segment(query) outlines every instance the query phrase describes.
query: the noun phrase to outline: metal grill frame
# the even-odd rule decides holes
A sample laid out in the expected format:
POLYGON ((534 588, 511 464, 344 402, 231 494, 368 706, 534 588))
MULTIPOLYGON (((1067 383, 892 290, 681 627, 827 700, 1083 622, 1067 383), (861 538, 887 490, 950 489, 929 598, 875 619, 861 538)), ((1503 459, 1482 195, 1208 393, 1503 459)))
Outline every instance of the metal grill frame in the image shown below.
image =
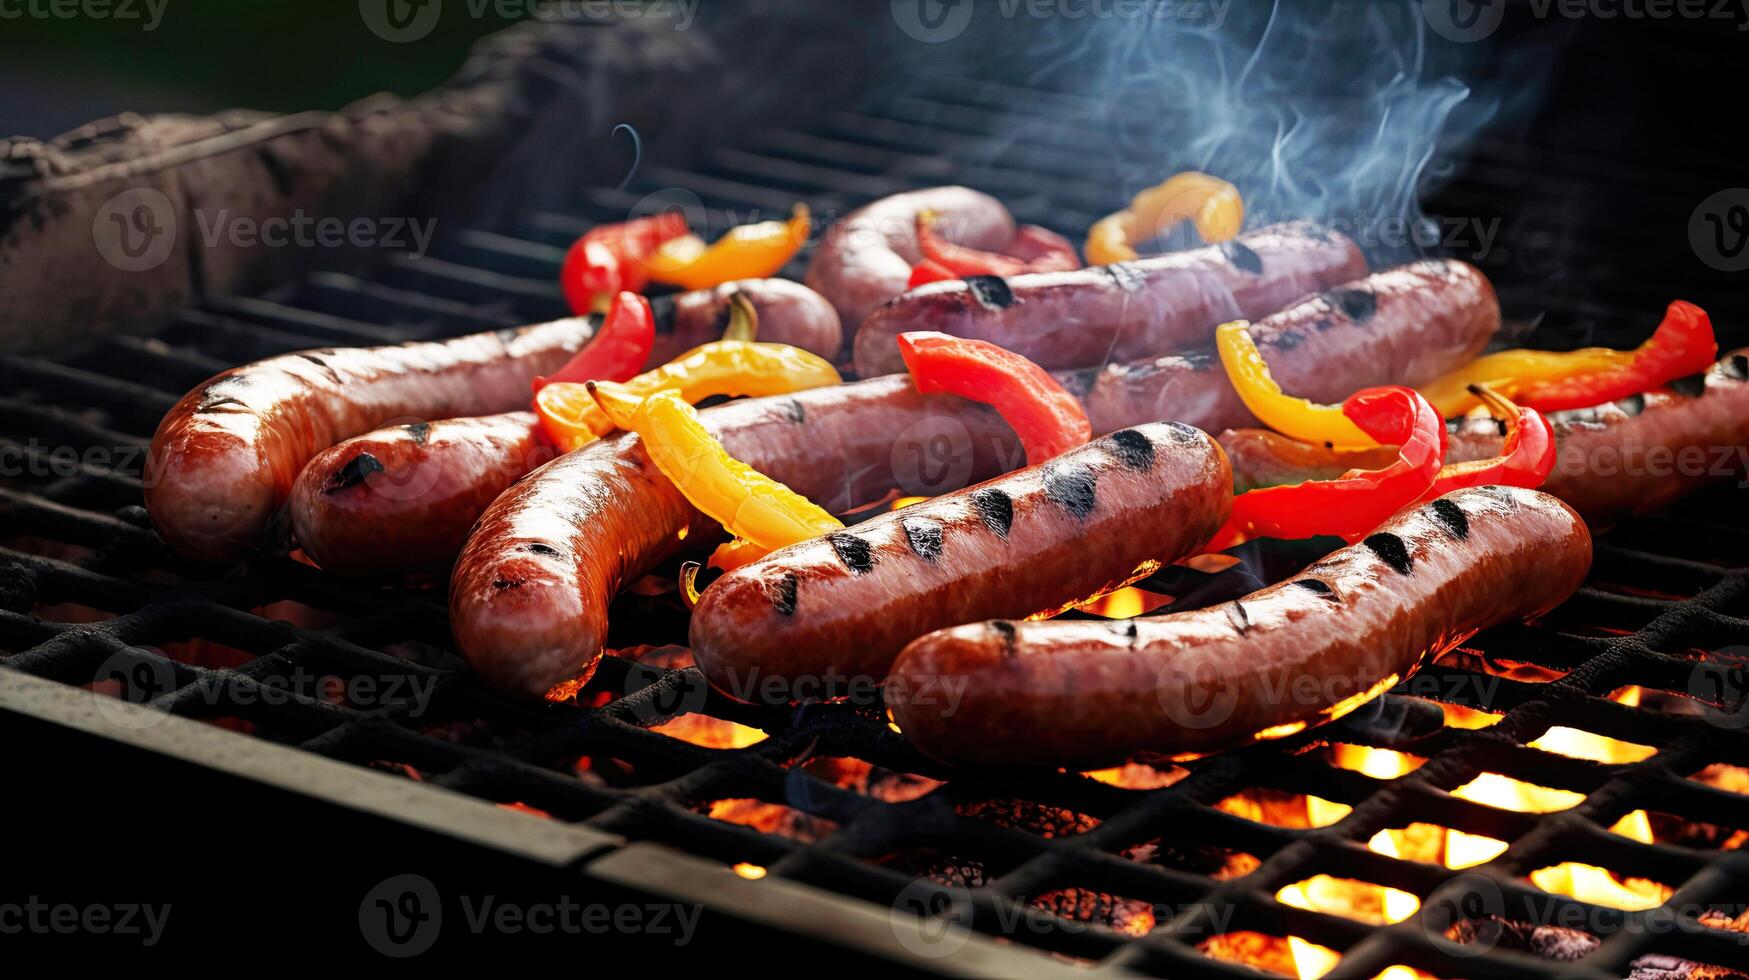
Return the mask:
MULTIPOLYGON (((1445 975, 1618 977, 1643 954, 1663 953, 1749 972, 1747 938, 1684 919, 1669 933, 1645 928, 1646 914, 1607 911, 1539 892, 1521 876, 1550 863, 1579 859, 1676 885, 1673 907, 1749 900, 1749 855, 1634 843, 1604 829, 1636 807, 1749 829, 1749 799, 1684 778, 1708 763, 1749 761, 1749 737, 1731 716, 1670 717, 1605 699, 1622 683, 1687 692, 1697 663, 1681 653, 1749 637, 1749 572, 1704 559, 1749 553, 1749 533, 1729 489, 1601 537, 1591 583, 1544 624, 1492 631, 1468 646, 1568 674, 1545 684, 1432 667, 1350 719, 1285 742, 1193 763, 1189 777, 1161 791, 1125 791, 1073 773, 968 773, 915 802, 891 804, 815 779, 791 765, 800 757, 852 755, 883 768, 947 778, 867 708, 839 705, 789 711, 735 704, 706 689, 697 670, 653 671, 609 657, 588 691, 622 692, 600 707, 530 706, 482 690, 449 654, 441 602, 430 594, 365 591, 287 559, 264 560, 235 577, 166 554, 139 506, 137 454, 177 393, 233 363, 311 345, 412 340, 562 316, 553 280, 564 241, 660 187, 684 187, 737 216, 784 214, 799 190, 826 220, 875 195, 955 179, 1005 197, 1021 219, 1069 230, 1090 222, 1107 185, 1078 175, 1073 126, 1008 161, 986 143, 1019 108, 1074 119, 1078 97, 962 80, 718 152, 697 169, 650 168, 630 190, 592 193, 581 218, 540 214, 515 231, 461 232, 430 258, 393 260, 372 279, 325 272, 268 298, 224 300, 184 312, 156 335, 113 338, 63 360, 0 357, 0 424, 7 432, 114 451, 114 463, 85 461, 26 490, 0 488, 4 533, 72 547, 60 556, 1 548, 0 627, 0 713, 14 731, 79 733, 451 837, 581 882, 697 901, 716 914, 927 970, 970 973, 1109 972, 1183 976, 1255 976, 1196 951, 1196 942, 1236 928, 1301 937, 1344 953, 1334 976, 1367 977, 1398 963, 1445 975), (1523 899, 1615 929, 1579 963, 1557 963, 1498 948, 1482 953, 1437 936, 1422 917, 1477 892, 1517 909, 1523 899), (1424 905, 1410 920, 1382 929, 1277 903, 1279 887, 1321 872, 1411 891, 1424 905), (1419 819, 1512 842, 1492 863, 1462 872, 1385 857, 1364 847, 1374 832, 1419 819), (1247 786, 1309 791, 1355 808, 1336 825, 1303 831, 1247 822, 1212 805, 1247 786), (1065 886, 1147 901, 1162 910, 1159 928, 1140 938, 1055 917, 1026 901, 1065 886), (294 671, 435 685, 424 716, 409 699, 362 710, 296 691, 268 705, 262 695, 294 671), (1121 849, 1161 835, 1187 844, 1238 848, 1263 859, 1256 871, 1228 882, 1122 858, 1121 849), (1547 815, 1511 814, 1455 798, 1448 791, 1487 770, 1586 795, 1574 809, 1547 815), (838 829, 810 844, 700 814, 700 801, 751 796, 833 821, 838 829), (1098 817, 1091 831, 1052 839, 964 815, 964 804, 1012 797, 1098 817), (1525 745, 1556 723, 1659 747, 1645 763, 1611 766, 1555 756, 1525 745), (978 889, 948 889, 881 864, 895 849, 920 844, 986 862, 993 878, 978 889), (1385 784, 1293 751, 1319 741, 1342 741, 1428 756, 1425 766, 1385 784), (762 729, 770 737, 746 750, 704 750, 648 728, 688 709, 762 729), (1427 729, 1427 701, 1455 689, 1491 692, 1468 705, 1506 714, 1487 730, 1427 729), (235 669, 195 668, 152 648, 197 636, 254 655, 235 669), (641 783, 625 790, 588 785, 569 771, 582 754, 629 760, 641 783), (115 672, 152 682, 147 707, 99 701, 74 688, 115 672), (261 606, 286 600, 342 617, 329 628, 300 628, 262 616, 261 606), (494 746, 429 736, 420 725, 486 718, 494 746), (71 602, 117 614, 98 623, 47 623, 31 608, 71 602), (944 910, 973 931, 943 933, 908 910, 944 910), (243 717, 266 735, 254 738, 191 719, 243 717), (365 768, 380 759, 417 767, 418 784, 365 768), (1610 582, 1654 583, 1686 600, 1624 593, 1610 582), (726 870, 735 861, 766 866, 768 878, 747 882, 726 870), (491 805, 515 801, 552 813, 546 821, 491 805), (1616 635, 1576 636, 1559 624, 1614 627, 1616 635), (412 660, 382 649, 407 640, 428 652, 412 660)), ((27 465, 48 465, 48 451, 14 442, 27 465)))

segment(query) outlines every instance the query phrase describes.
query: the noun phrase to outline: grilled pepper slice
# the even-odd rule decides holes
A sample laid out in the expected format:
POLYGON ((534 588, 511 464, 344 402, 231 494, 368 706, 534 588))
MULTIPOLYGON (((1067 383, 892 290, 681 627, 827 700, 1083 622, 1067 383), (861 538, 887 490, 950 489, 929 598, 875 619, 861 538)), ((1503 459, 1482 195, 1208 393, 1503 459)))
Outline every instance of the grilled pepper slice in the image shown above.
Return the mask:
POLYGON ((1089 231, 1084 250, 1089 264, 1102 265, 1138 259, 1137 246, 1148 241, 1182 220, 1191 218, 1204 242, 1226 241, 1237 235, 1243 223, 1244 210, 1241 195, 1231 183, 1199 172, 1187 171, 1175 175, 1159 185, 1138 193, 1127 209, 1108 216, 1095 223, 1089 231))
POLYGON ((1285 395, 1275 380, 1243 321, 1234 321, 1216 328, 1216 345, 1229 379, 1247 408, 1270 428, 1303 442, 1323 443, 1333 447, 1356 448, 1376 445, 1376 440, 1348 414, 1346 406, 1321 405, 1306 399, 1285 395))
POLYGON ((774 276, 794 257, 808 239, 812 227, 809 209, 798 203, 788 221, 770 221, 739 226, 732 229, 716 242, 706 246, 696 238, 678 238, 657 250, 642 262, 650 279, 690 290, 709 289, 728 282, 774 276))
POLYGON ((1421 500, 1430 500, 1458 489, 1486 485, 1504 485, 1534 489, 1542 486, 1556 463, 1557 453, 1553 429, 1548 420, 1537 410, 1520 406, 1481 385, 1472 392, 1508 428, 1500 454, 1494 458, 1449 464, 1441 468, 1432 486, 1422 496, 1421 500))
POLYGON ((1512 350, 1486 355, 1421 388, 1423 393, 1447 418, 1462 415, 1483 402, 1470 390, 1473 385, 1485 385, 1521 405, 1547 412, 1594 406, 1656 389, 1678 379, 1706 371, 1717 357, 1717 344, 1709 316, 1696 305, 1680 300, 1672 302, 1653 336, 1632 352, 1593 347, 1569 352, 1512 350))
POLYGON ((1398 446, 1397 460, 1381 470, 1352 470, 1337 479, 1253 490, 1235 498, 1232 515, 1207 548, 1216 552, 1256 537, 1294 539, 1333 534, 1351 542, 1362 539, 1391 515, 1421 498, 1434 483, 1446 451, 1446 430, 1441 416, 1413 389, 1394 386, 1363 389, 1346 399, 1341 410, 1374 441, 1398 446))
MULTIPOLYGON (((752 342, 755 315, 749 302, 739 294, 731 300, 731 320, 724 339, 700 345, 672 361, 625 381, 625 390, 640 398, 664 391, 676 391, 685 402, 695 403, 713 395, 760 396, 781 394, 840 383, 841 377, 830 363, 806 350, 787 345, 752 342)), ((538 392, 534 407, 548 438, 563 451, 571 451, 612 431, 614 426, 583 384, 549 384, 538 392)))
POLYGON ((560 272, 561 287, 572 310, 578 315, 603 311, 617 294, 623 291, 642 292, 649 282, 642 262, 665 243, 688 235, 685 216, 675 211, 623 223, 598 227, 584 234, 567 251, 560 272))
POLYGON ((618 294, 605 315, 600 329, 571 360, 552 377, 536 377, 532 387, 537 394, 550 384, 592 380, 625 381, 638 373, 647 361, 653 348, 655 328, 654 313, 647 299, 633 292, 626 291, 618 294))
POLYGON ((1081 263, 1071 244, 1055 233, 1036 226, 1021 226, 1009 247, 1012 254, 985 251, 949 242, 934 229, 939 216, 930 210, 917 215, 915 233, 923 259, 914 269, 909 286, 913 288, 926 282, 977 275, 1009 276, 1027 273, 1080 269, 1081 263))
POLYGON ((900 333, 898 340, 901 355, 919 392, 947 392, 992 405, 1019 437, 1026 450, 1028 464, 1034 466, 1091 440, 1091 426, 1080 403, 1041 367, 1025 358, 989 342, 955 337, 936 332, 923 331, 900 333))
POLYGON ((723 549, 741 561, 842 528, 842 523, 814 503, 729 455, 720 442, 706 430, 695 409, 677 391, 664 391, 642 398, 618 384, 591 381, 587 386, 602 411, 615 426, 638 433, 653 463, 697 509, 723 525, 737 540, 723 549))

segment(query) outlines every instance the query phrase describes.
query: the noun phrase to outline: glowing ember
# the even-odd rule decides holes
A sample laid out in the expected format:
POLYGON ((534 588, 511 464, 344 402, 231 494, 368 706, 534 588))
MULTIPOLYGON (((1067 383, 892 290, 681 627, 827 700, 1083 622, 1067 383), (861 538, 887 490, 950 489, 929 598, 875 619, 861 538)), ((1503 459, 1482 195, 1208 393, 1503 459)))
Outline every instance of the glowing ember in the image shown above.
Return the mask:
POLYGON ((1124 587, 1103 595, 1079 606, 1081 611, 1111 619, 1127 619, 1147 614, 1172 602, 1174 597, 1133 587, 1124 587))
POLYGON ((751 828, 760 832, 811 843, 828 835, 837 829, 838 825, 831 821, 804 813, 790 807, 750 798, 736 798, 713 801, 706 811, 711 818, 751 828))
POLYGON ((734 865, 733 870, 738 876, 751 880, 761 879, 767 875, 767 869, 761 866, 743 862, 734 865))
POLYGON ((1318 875, 1284 887, 1277 892, 1276 899, 1284 905, 1331 914, 1377 926, 1392 924, 1408 918, 1419 908, 1419 899, 1413 894, 1365 882, 1323 875, 1318 875))
POLYGON ((1471 867, 1486 863, 1503 853, 1509 846, 1507 842, 1484 836, 1468 834, 1454 829, 1448 831, 1445 843, 1444 863, 1448 868, 1459 869, 1471 867))
POLYGON ((1611 831, 1642 843, 1648 844, 1655 843, 1648 812, 1642 809, 1629 812, 1610 827, 1611 831))
POLYGON ((1384 749, 1380 749, 1344 743, 1336 743, 1330 746, 1330 762, 1339 768, 1360 772, 1375 779, 1384 780, 1393 779, 1411 772, 1426 762, 1426 758, 1384 749))
POLYGON ((1482 773, 1470 782, 1451 791, 1453 796, 1497 808, 1532 813, 1547 813, 1570 809, 1584 800, 1584 795, 1576 792, 1540 786, 1495 773, 1482 773))
POLYGON ((1741 794, 1749 794, 1749 769, 1742 767, 1720 763, 1715 763, 1689 776, 1693 780, 1726 791, 1741 794))
POLYGON ((1445 716, 1445 727, 1472 730, 1490 727, 1502 719, 1503 715, 1457 705, 1440 702, 1438 704, 1445 716))
POLYGON ((655 726, 651 730, 703 748, 728 750, 745 748, 766 740, 766 734, 757 729, 702 714, 689 713, 655 726))
POLYGON ((547 819, 553 818, 550 812, 540 809, 519 801, 497 804, 501 808, 547 819))
POLYGON ((1619 764, 1639 762, 1655 754, 1657 749, 1653 747, 1619 740, 1577 729, 1556 726, 1551 728, 1539 738, 1529 743, 1531 747, 1556 754, 1608 764, 1619 764))
POLYGON ((1296 937, 1289 937, 1288 942, 1296 974, 1302 980, 1315 980, 1332 970, 1340 960, 1340 955, 1327 948, 1296 937))
POLYGON ((932 498, 924 496, 903 496, 894 500, 891 506, 894 511, 932 498))
POLYGON ((1593 904, 1629 911, 1641 911, 1661 906, 1673 893, 1673 889, 1657 882, 1636 878, 1619 878, 1606 869, 1577 862, 1567 862, 1531 872, 1530 879, 1538 887, 1550 893, 1566 895, 1593 904))
POLYGON ((1283 976, 1307 978, 1319 976, 1333 966, 1339 957, 1332 951, 1301 941, 1249 931, 1237 931, 1214 936, 1198 944, 1197 949, 1205 955, 1226 962, 1239 963, 1283 976), (1314 965, 1310 962, 1319 950, 1331 957, 1323 971, 1312 973, 1304 972, 1299 963, 1298 951, 1294 948, 1296 943, 1302 943, 1306 948, 1307 967, 1314 965))
POLYGON ((1130 761, 1121 767, 1084 772, 1083 775, 1104 783, 1126 789, 1137 790, 1151 790, 1169 787, 1189 775, 1189 771, 1179 766, 1160 768, 1130 761))
POLYGON ((550 702, 561 703, 574 700, 579 692, 587 683, 587 678, 574 678, 555 685, 546 692, 545 699, 550 702))
POLYGON ((1313 796, 1304 796, 1271 789, 1256 788, 1223 799, 1216 804, 1216 808, 1246 820, 1273 826, 1301 829, 1311 829, 1330 825, 1346 817, 1353 807, 1313 796))

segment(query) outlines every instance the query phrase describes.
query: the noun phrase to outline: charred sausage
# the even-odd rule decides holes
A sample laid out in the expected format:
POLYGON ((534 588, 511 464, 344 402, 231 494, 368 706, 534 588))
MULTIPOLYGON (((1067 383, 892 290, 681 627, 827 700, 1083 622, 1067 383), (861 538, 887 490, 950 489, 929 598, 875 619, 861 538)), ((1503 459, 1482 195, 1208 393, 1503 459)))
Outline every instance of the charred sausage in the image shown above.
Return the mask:
POLYGON ((558 455, 531 413, 517 412, 494 416, 413 423, 358 436, 318 453, 302 471, 292 488, 288 509, 297 544, 326 571, 343 577, 417 581, 438 580, 448 573, 473 523, 501 493, 530 471, 558 455))
POLYGON ((1182 757, 1287 735, 1350 711, 1482 628, 1544 613, 1576 590, 1589 568, 1592 548, 1586 524, 1565 504, 1537 491, 1484 486, 1455 492, 1391 519, 1362 543, 1335 552, 1292 579, 1231 602, 1195 611, 1121 622, 987 622, 939 631, 918 639, 901 652, 886 689, 887 702, 904 734, 924 753, 951 762, 1089 767, 1110 763, 1140 751, 1182 757))
MULTIPOLYGON (((328 348, 284 355, 223 372, 188 393, 163 419, 154 437, 147 463, 145 502, 156 528, 172 547, 189 557, 218 563, 243 558, 261 544, 303 466, 317 453, 340 441, 397 421, 414 422, 510 412, 527 404, 531 378, 560 368, 594 332, 591 319, 575 318, 522 328, 470 335, 450 340, 371 348, 328 348)), ((804 287, 751 281, 735 284, 753 299, 765 337, 793 337, 831 351, 836 321, 804 287)), ((727 290, 677 296, 667 319, 675 336, 692 337, 727 313, 727 290)))
MULTIPOLYGON (((1371 384, 1424 384, 1474 359, 1498 331, 1502 320, 1498 300, 1488 279, 1474 267, 1458 261, 1431 260, 1377 273, 1315 295, 1253 324, 1250 332, 1284 390, 1319 402, 1335 403, 1371 384)), ((1155 419, 1176 419, 1212 432, 1258 424, 1228 381, 1219 361, 1212 353, 1200 352, 1058 374, 1068 388, 1080 397, 1096 433, 1155 419)))
POLYGON ((1053 613, 1135 580, 1193 552, 1217 530, 1231 506, 1230 470, 1212 437, 1180 423, 1157 423, 1119 431, 1042 464, 870 519, 840 532, 789 547, 723 576, 704 591, 691 622, 691 647, 709 682, 744 702, 811 700, 879 682, 904 644, 934 629, 991 618, 1053 613))
POLYGON ((1349 239, 1307 222, 1265 227, 1220 245, 1076 271, 1028 274, 1007 278, 986 276, 924 285, 876 310, 855 329, 855 369, 864 377, 903 371, 896 335, 907 330, 933 330, 992 342, 1023 355, 1048 369, 1076 368, 1154 356, 1211 343, 1214 327, 1230 320, 1265 316, 1304 296, 1366 275, 1366 258, 1349 239))
MULTIPOLYGON (((1598 524, 1660 508, 1709 483, 1749 472, 1749 349, 1728 354, 1705 373, 1654 392, 1592 408, 1551 414, 1558 460, 1542 489, 1567 502, 1589 521, 1598 524)), ((1257 429, 1225 432, 1219 437, 1232 459, 1237 490, 1310 479, 1329 479, 1351 468, 1378 468, 1394 458, 1394 448, 1339 452, 1303 445, 1257 429)), ((1467 418, 1449 422, 1448 462, 1492 458, 1500 453, 1504 436, 1493 419, 1467 418)))
MULTIPOLYGON (((608 605, 623 584, 689 545, 713 538, 719 529, 688 503, 652 463, 635 435, 619 434, 549 463, 506 492, 487 510, 461 552, 451 579, 450 616, 456 642, 477 673, 496 689, 537 697, 560 682, 590 675, 600 655, 608 626, 608 605)), ((1018 466, 1024 457, 1011 430, 988 408, 954 396, 918 394, 908 378, 892 377, 728 404, 704 411, 703 417, 731 454, 837 513, 878 501, 896 489, 908 494, 940 494, 1018 466)))
POLYGON ((1015 222, 1005 207, 993 197, 964 187, 948 186, 903 193, 883 198, 851 213, 827 230, 811 259, 804 282, 832 302, 846 330, 853 330, 877 307, 905 291, 913 268, 922 258, 916 238, 916 219, 921 212, 934 211, 937 231, 954 243, 985 250, 997 250, 1008 244, 1016 233, 1015 222))

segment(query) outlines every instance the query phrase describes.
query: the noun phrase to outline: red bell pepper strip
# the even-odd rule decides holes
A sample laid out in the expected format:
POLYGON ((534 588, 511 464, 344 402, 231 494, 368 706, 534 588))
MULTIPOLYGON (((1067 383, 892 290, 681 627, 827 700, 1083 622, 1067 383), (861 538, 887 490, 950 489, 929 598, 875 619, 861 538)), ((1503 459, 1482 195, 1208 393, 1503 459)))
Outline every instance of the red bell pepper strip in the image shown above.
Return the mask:
POLYGON ((605 300, 623 291, 641 292, 648 284, 648 275, 642 263, 663 244, 689 233, 685 216, 677 211, 592 229, 577 240, 566 253, 560 273, 561 287, 573 312, 579 315, 597 311, 605 300))
POLYGON ((1223 550, 1255 536, 1294 539, 1333 534, 1353 543, 1367 536, 1381 523, 1422 496, 1436 480, 1447 447, 1444 420, 1420 394, 1403 386, 1364 388, 1343 402, 1343 413, 1362 430, 1382 444, 1398 446, 1398 460, 1381 470, 1352 470, 1337 479, 1257 489, 1236 497, 1230 519, 1206 548, 1211 551, 1223 550))
POLYGON ((1655 390, 1675 380, 1707 371, 1716 360, 1718 347, 1709 316, 1697 305, 1680 300, 1672 302, 1654 335, 1634 352, 1632 359, 1627 365, 1600 372, 1575 375, 1561 379, 1522 385, 1514 399, 1521 405, 1548 412, 1591 407, 1655 390))
POLYGON ((1041 367, 1022 356, 985 341, 953 337, 943 333, 922 331, 901 333, 897 341, 903 358, 919 392, 947 392, 992 405, 1019 437, 1026 451, 1028 465, 1036 465, 1089 441, 1093 432, 1081 404, 1041 367))
POLYGON ((914 269, 909 286, 913 288, 927 282, 978 275, 1011 276, 1025 273, 1079 269, 1081 264, 1072 244, 1057 234, 1036 226, 1022 226, 1011 241, 1008 254, 980 250, 950 242, 935 231, 936 214, 925 211, 916 218, 916 236, 923 259, 914 269))
POLYGON ((946 266, 929 259, 925 259, 913 267, 911 276, 907 284, 907 289, 913 289, 931 282, 953 280, 958 279, 959 275, 946 266))
POLYGON ((537 393, 547 384, 558 382, 614 381, 623 382, 639 374, 650 357, 653 347, 655 324, 653 309, 646 298, 633 292, 625 291, 618 294, 603 319, 600 329, 571 360, 553 377, 536 377, 532 390, 537 393))
POLYGON ((1500 454, 1494 458, 1449 464, 1440 470, 1431 488, 1422 495, 1421 500, 1430 500, 1458 489, 1487 485, 1504 485, 1535 489, 1542 486, 1557 461, 1557 450, 1552 426, 1546 418, 1535 409, 1518 406, 1483 386, 1477 385, 1470 389, 1508 429, 1500 454))

